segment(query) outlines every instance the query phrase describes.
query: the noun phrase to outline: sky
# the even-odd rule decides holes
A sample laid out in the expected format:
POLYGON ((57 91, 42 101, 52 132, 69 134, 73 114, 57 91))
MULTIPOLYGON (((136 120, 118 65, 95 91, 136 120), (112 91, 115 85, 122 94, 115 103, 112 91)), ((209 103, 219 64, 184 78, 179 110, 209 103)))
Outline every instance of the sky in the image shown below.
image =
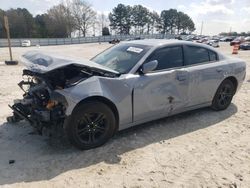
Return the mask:
MULTIPOLYGON (((196 33, 200 35, 202 22, 203 22, 203 34, 209 35, 213 35, 217 34, 221 32, 229 32, 230 30, 240 32, 246 31, 250 31, 250 0, 174 0, 118 0, 120 1, 112 0, 88 0, 88 1, 98 13, 108 14, 118 3, 122 3, 126 5, 131 5, 140 4, 148 8, 148 9, 157 11, 159 13, 163 10, 167 10, 173 8, 186 13, 192 18, 195 24, 196 28, 196 33)), ((45 12, 51 7, 61 2, 63 0, 0 0, 0 8, 5 10, 11 8, 15 8, 19 7, 28 9, 33 15, 40 14, 45 12)))

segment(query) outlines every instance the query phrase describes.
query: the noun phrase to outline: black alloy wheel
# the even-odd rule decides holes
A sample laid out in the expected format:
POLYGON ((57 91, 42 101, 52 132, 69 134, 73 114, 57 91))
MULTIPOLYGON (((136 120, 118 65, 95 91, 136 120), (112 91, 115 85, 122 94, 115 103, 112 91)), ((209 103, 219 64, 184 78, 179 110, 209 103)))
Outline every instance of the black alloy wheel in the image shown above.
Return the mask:
POLYGON ((90 101, 81 104, 75 108, 70 117, 66 121, 65 126, 65 130, 68 137, 71 143, 75 146, 80 149, 89 149, 97 147, 102 145, 105 143, 113 136, 116 129, 116 121, 114 113, 109 106, 101 102, 97 101, 90 101))
POLYGON ((82 143, 91 144, 93 144, 105 135, 106 131, 108 131, 107 126, 107 120, 105 114, 101 113, 85 113, 82 118, 79 119, 77 129, 77 135, 79 139, 80 139, 82 143))
POLYGON ((228 79, 227 79, 223 81, 217 90, 217 91, 214 97, 212 104, 212 108, 215 110, 223 110, 227 108, 230 105, 236 89, 233 83, 228 79))

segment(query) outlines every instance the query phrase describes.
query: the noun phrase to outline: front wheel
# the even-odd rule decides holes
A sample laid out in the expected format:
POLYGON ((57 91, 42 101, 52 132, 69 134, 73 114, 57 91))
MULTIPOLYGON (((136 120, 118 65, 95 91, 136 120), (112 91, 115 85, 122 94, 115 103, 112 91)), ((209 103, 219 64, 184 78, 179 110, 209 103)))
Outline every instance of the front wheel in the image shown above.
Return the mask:
POLYGON ((211 107, 215 110, 219 111, 220 110, 225 110, 230 105, 236 89, 234 85, 229 79, 223 81, 217 90, 217 91, 214 97, 212 102, 212 106, 211 107))
POLYGON ((80 149, 89 149, 97 147, 102 145, 108 141, 113 135, 116 128, 116 123, 115 116, 112 110, 104 103, 91 101, 92 102, 87 102, 79 105, 73 112, 68 122, 65 127, 66 133, 71 143, 75 146, 80 149))

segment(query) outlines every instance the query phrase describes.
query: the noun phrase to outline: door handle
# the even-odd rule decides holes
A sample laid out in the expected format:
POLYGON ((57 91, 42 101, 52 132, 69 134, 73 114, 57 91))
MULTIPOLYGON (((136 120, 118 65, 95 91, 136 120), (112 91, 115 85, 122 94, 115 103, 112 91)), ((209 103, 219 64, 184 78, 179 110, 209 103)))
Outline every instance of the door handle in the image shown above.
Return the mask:
POLYGON ((187 75, 185 74, 181 74, 177 75, 177 80, 179 81, 183 81, 187 80, 187 75))
POLYGON ((218 68, 215 70, 219 73, 223 71, 223 69, 222 68, 218 68))

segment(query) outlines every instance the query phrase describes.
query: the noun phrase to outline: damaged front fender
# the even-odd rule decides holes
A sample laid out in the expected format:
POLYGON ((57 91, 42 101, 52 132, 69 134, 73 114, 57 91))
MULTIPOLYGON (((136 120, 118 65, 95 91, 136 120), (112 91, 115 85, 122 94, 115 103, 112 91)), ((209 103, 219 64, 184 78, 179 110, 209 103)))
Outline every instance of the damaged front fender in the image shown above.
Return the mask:
POLYGON ((84 81, 73 87, 61 90, 57 90, 57 92, 64 96, 66 100, 68 105, 65 113, 67 116, 71 115, 73 111, 77 104, 78 104, 82 101, 91 97, 102 97, 107 99, 113 103, 116 107, 118 111, 119 115, 120 125, 127 124, 132 122, 132 87, 124 82, 123 78, 117 79, 95 76, 90 78, 89 78, 84 81))

